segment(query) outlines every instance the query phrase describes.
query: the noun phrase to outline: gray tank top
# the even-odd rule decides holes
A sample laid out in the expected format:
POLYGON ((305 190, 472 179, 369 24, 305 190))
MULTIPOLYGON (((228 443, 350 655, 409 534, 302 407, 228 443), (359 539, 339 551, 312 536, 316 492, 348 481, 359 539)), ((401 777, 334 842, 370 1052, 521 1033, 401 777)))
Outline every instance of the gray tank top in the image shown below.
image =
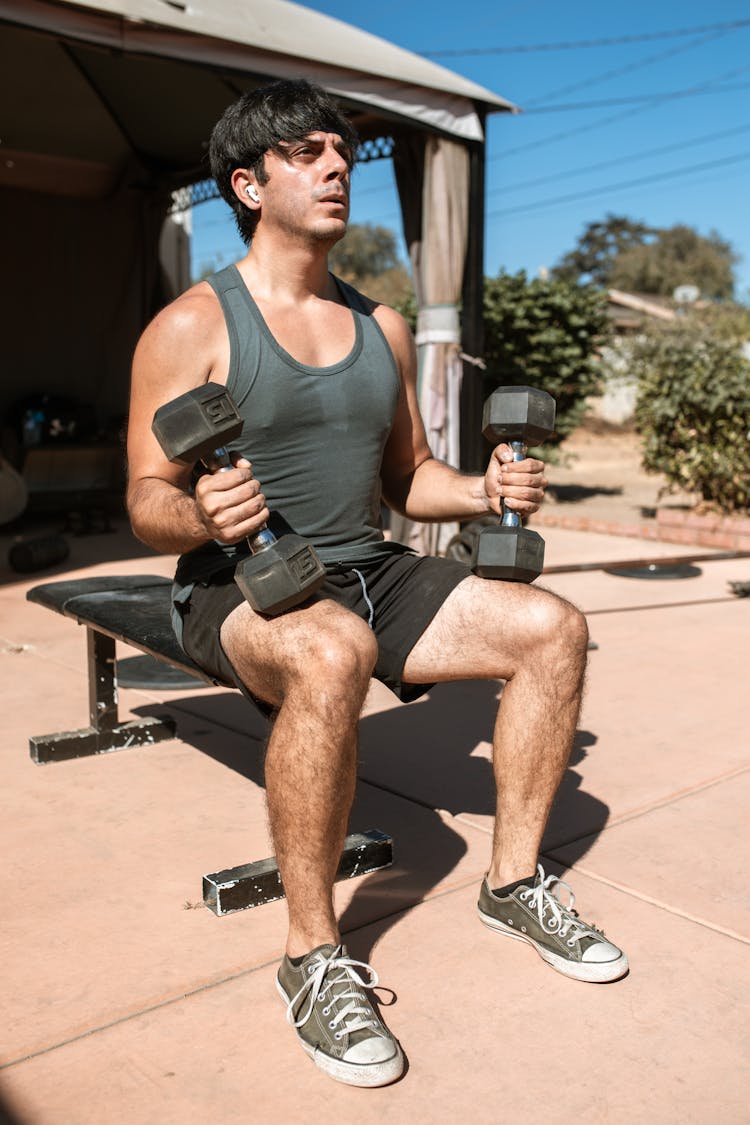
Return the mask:
MULTIPOLYGON (((227 386, 244 420, 242 435, 227 446, 252 460, 254 475, 261 483, 271 515, 270 526, 277 535, 290 528, 313 543, 326 566, 350 569, 407 549, 383 540, 381 521, 381 462, 400 392, 400 378, 391 349, 359 293, 336 278, 337 285, 353 316, 356 337, 350 353, 337 364, 320 368, 299 364, 273 337, 237 268, 233 265, 207 279, 222 305, 230 342, 230 356, 227 386)), ((175 581, 181 586, 203 579, 248 553, 245 542, 229 549, 212 542, 180 557, 175 581)))

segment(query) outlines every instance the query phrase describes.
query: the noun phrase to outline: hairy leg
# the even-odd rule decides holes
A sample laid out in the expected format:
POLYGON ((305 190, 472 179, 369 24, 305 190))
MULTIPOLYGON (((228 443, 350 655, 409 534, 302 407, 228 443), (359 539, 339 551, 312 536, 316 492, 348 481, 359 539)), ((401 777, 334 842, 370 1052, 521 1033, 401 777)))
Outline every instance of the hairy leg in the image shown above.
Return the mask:
POLYGON ((497 678, 505 680, 493 736, 493 766, 497 790, 497 806, 489 880, 491 887, 499 887, 534 873, 549 812, 570 755, 580 710, 587 653, 588 631, 584 616, 570 604, 541 588, 512 583, 487 581, 471 576, 454 590, 407 658, 403 678, 409 682, 435 682, 468 678, 497 678))
POLYGON ((377 656, 377 645, 373 634, 359 618, 326 599, 274 619, 259 618, 246 604, 239 607, 227 618, 221 632, 222 645, 247 688, 279 709, 268 742, 265 771, 270 828, 286 896, 289 915, 288 955, 297 957, 324 943, 340 941, 333 905, 333 884, 343 845, 356 782, 357 724, 377 656))

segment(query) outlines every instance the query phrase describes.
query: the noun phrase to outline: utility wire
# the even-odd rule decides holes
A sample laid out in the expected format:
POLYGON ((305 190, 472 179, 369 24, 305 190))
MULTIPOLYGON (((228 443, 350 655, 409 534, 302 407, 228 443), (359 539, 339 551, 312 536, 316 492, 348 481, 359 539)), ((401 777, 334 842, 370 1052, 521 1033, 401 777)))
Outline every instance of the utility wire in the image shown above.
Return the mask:
POLYGON ((524 103, 524 111, 528 112, 540 103, 590 87, 633 72, 696 48, 726 35, 726 31, 718 31, 701 37, 684 44, 651 54, 639 60, 574 83, 553 90, 524 103))
MULTIPOLYGON (((730 129, 700 135, 668 145, 662 145, 570 169, 566 169, 555 173, 502 185, 487 192, 487 196, 507 193, 579 176, 622 164, 664 155, 684 149, 718 141, 750 130, 750 122, 730 129)), ((364 197, 395 191, 395 184, 390 182, 363 188, 354 188, 352 194, 355 202, 364 197)))
MULTIPOLYGON (((575 103, 567 103, 537 107, 523 111, 528 114, 549 113, 568 111, 574 111, 611 106, 649 103, 656 99, 665 100, 676 100, 682 98, 737 91, 746 88, 747 84, 713 85, 709 88, 697 87, 691 87, 659 94, 651 94, 635 95, 575 103)), ((750 69, 750 65, 737 71, 750 69)))
MULTIPOLYGON (((604 127, 638 114, 656 108, 673 99, 673 95, 668 93, 651 96, 650 102, 594 121, 588 124, 563 131, 507 149, 488 157, 488 163, 505 157, 545 146, 604 127)), ((733 69, 692 88, 695 94, 705 91, 713 91, 713 87, 738 73, 738 69, 733 69)), ((748 68, 738 68, 742 71, 748 68)))
POLYGON ((523 181, 503 185, 487 193, 487 196, 516 191, 585 174, 621 164, 646 159, 653 156, 660 156, 687 148, 693 148, 699 145, 714 142, 750 130, 750 122, 743 125, 719 132, 713 132, 668 145, 663 145, 598 162, 523 181))
POLYGON ((722 30, 730 31, 750 25, 750 19, 744 19, 658 32, 567 42, 455 49, 423 50, 419 54, 430 57, 524 53, 596 48, 687 36, 722 30))
POLYGON ((667 179, 726 166, 750 159, 750 150, 721 159, 685 166, 661 173, 657 173, 566 195, 549 198, 514 207, 495 210, 487 213, 487 219, 553 206, 619 190, 643 185, 667 179))

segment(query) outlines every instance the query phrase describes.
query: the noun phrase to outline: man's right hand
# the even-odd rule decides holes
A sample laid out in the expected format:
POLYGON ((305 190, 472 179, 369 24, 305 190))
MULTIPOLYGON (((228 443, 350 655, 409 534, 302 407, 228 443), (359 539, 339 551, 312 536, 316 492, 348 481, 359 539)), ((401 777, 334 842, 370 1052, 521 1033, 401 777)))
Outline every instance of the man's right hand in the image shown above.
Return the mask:
POLYGON ((232 454, 233 468, 202 475, 195 485, 195 502, 198 513, 210 537, 224 545, 233 545, 255 534, 270 517, 260 483, 252 476, 252 462, 237 454, 232 454))

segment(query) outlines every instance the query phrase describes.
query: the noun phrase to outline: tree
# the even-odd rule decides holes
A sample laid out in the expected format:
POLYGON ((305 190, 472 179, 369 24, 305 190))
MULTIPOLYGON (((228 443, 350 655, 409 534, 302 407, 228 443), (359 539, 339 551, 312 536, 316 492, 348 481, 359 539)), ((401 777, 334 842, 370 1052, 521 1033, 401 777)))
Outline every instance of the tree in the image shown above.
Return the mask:
POLYGON ((375 276, 400 265, 394 232, 388 228, 367 223, 368 224, 350 224, 345 235, 333 248, 330 255, 331 269, 340 276, 349 275, 355 277, 375 276))
POLYGON ((705 238, 686 225, 678 225, 661 231, 652 243, 633 246, 618 255, 613 264, 610 276, 610 286, 637 292, 671 296, 678 286, 692 285, 698 288, 702 296, 712 299, 726 299, 732 297, 734 289, 734 266, 738 260, 730 244, 713 231, 705 238))
POLYGON ((608 337, 609 325, 604 295, 592 286, 581 286, 562 279, 529 281, 524 271, 512 275, 501 273, 496 279, 485 279, 484 308, 486 379, 488 393, 499 385, 528 385, 538 387, 552 394, 557 403, 556 433, 545 446, 545 456, 548 460, 547 446, 558 445, 580 422, 586 409, 588 397, 597 393, 601 385, 596 353, 608 337))
POLYGON ((392 230, 371 224, 351 224, 343 239, 333 247, 329 259, 331 271, 373 299, 390 305, 399 306, 407 301, 412 290, 410 275, 399 259, 395 236, 392 230))
POLYGON ((552 273, 555 278, 580 284, 588 282, 603 287, 608 287, 613 266, 619 256, 634 247, 643 245, 658 232, 642 223, 623 216, 608 214, 604 221, 589 223, 572 251, 568 252, 553 269, 552 273))
POLYGON ((669 228, 651 228, 641 222, 609 214, 604 221, 588 224, 574 249, 564 256, 552 271, 554 277, 579 282, 589 282, 605 288, 616 288, 642 293, 670 296, 679 285, 691 285, 697 287, 702 296, 712 299, 731 299, 734 289, 734 268, 738 259, 731 246, 713 230, 706 237, 682 223, 669 228))

